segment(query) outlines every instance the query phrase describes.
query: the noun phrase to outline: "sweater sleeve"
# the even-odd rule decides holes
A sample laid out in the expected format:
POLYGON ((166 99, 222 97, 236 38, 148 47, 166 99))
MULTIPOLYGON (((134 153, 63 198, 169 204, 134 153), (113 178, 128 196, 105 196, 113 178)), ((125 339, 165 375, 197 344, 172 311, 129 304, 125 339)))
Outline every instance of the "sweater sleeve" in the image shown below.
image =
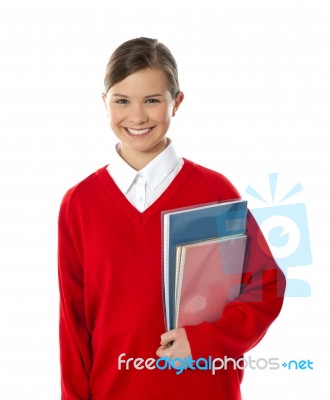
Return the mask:
POLYGON ((87 328, 85 319, 84 290, 84 276, 82 263, 79 254, 77 243, 72 234, 70 223, 70 207, 72 192, 69 191, 63 200, 60 211, 59 218, 58 251, 58 264, 60 299, 60 351, 62 400, 86 400, 90 399, 89 377, 92 361, 90 338, 90 334, 87 328))
POLYGON ((210 356, 223 358, 224 356, 238 358, 257 344, 265 334, 269 326, 275 319, 281 310, 285 288, 285 277, 273 258, 263 235, 251 213, 248 212, 247 227, 248 244, 241 293, 238 299, 227 304, 220 319, 214 323, 205 322, 198 325, 185 327, 192 353, 193 359, 204 358, 210 356))

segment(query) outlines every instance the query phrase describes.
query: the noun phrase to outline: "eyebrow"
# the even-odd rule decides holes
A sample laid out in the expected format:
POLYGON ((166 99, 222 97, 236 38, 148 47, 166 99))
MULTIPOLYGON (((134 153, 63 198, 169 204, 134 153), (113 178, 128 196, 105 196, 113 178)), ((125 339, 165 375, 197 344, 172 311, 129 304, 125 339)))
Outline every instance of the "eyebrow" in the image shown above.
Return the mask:
MULTIPOLYGON (((148 95, 144 97, 145 99, 158 97, 162 97, 164 95, 157 93, 149 95, 148 95)), ((114 97, 118 97, 127 99, 130 97, 119 93, 115 93, 111 96, 114 97)))

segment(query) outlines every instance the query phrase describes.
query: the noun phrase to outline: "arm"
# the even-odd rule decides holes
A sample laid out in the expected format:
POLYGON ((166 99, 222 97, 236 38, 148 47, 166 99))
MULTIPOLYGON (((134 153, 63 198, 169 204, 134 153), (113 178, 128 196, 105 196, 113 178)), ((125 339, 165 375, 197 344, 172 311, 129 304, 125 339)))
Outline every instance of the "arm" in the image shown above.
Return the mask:
POLYGON ((162 356, 166 355, 172 358, 192 355, 193 359, 210 356, 219 357, 229 356, 227 357, 237 358, 252 348, 262 339, 271 323, 275 320, 282 307, 285 285, 285 278, 272 256, 265 240, 253 216, 249 212, 247 226, 247 232, 249 240, 245 271, 243 278, 243 287, 240 297, 226 306, 220 319, 214 323, 205 322, 196 326, 186 326, 184 335, 181 328, 165 333, 161 338, 161 347, 157 350, 157 355, 162 356), (166 349, 166 340, 175 341, 170 349, 166 349))
POLYGON ((72 194, 69 191, 62 203, 59 218, 58 268, 59 276, 60 302, 60 351, 61 373, 62 400, 86 400, 90 398, 89 377, 92 361, 92 355, 90 343, 90 334, 87 328, 85 320, 84 303, 84 276, 83 267, 78 255, 77 246, 72 235, 70 223, 70 202, 72 194))

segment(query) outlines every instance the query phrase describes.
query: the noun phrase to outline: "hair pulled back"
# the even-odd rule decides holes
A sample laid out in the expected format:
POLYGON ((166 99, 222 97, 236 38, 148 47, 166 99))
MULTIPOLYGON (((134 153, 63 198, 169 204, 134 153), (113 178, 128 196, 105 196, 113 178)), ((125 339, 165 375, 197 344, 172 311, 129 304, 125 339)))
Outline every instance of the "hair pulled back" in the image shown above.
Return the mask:
POLYGON ((127 41, 120 45, 112 54, 107 65, 104 82, 105 92, 106 94, 111 87, 120 82, 132 74, 146 68, 158 69, 164 72, 167 78, 168 85, 168 89, 173 99, 176 99, 180 91, 178 77, 178 71, 176 62, 170 50, 156 39, 142 37, 127 41))

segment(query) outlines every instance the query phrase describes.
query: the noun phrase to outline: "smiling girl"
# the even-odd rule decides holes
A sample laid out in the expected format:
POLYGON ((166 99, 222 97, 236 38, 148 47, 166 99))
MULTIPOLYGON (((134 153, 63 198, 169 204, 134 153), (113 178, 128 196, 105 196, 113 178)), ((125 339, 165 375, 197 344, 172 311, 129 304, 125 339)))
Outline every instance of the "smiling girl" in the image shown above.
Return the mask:
POLYGON ((119 141, 110 154, 110 164, 98 170, 67 192, 61 206, 59 220, 59 280, 61 304, 60 313, 60 344, 62 387, 62 399, 125 400, 154 400, 187 398, 236 400, 241 398, 240 389, 242 371, 230 365, 216 374, 191 368, 178 375, 175 370, 156 368, 153 360, 158 357, 204 359, 229 357, 237 359, 259 342, 281 309, 285 284, 283 275, 277 266, 254 219, 249 214, 247 226, 249 248, 245 271, 249 278, 237 300, 228 304, 217 322, 188 326, 165 332, 162 299, 161 258, 161 211, 183 207, 240 198, 238 192, 224 176, 176 155, 172 142, 166 136, 172 120, 184 98, 179 86, 176 62, 168 48, 154 39, 139 38, 123 43, 112 55, 106 69, 105 90, 102 96, 110 126, 119 141), (122 354, 131 359, 131 366, 121 364, 122 354))

